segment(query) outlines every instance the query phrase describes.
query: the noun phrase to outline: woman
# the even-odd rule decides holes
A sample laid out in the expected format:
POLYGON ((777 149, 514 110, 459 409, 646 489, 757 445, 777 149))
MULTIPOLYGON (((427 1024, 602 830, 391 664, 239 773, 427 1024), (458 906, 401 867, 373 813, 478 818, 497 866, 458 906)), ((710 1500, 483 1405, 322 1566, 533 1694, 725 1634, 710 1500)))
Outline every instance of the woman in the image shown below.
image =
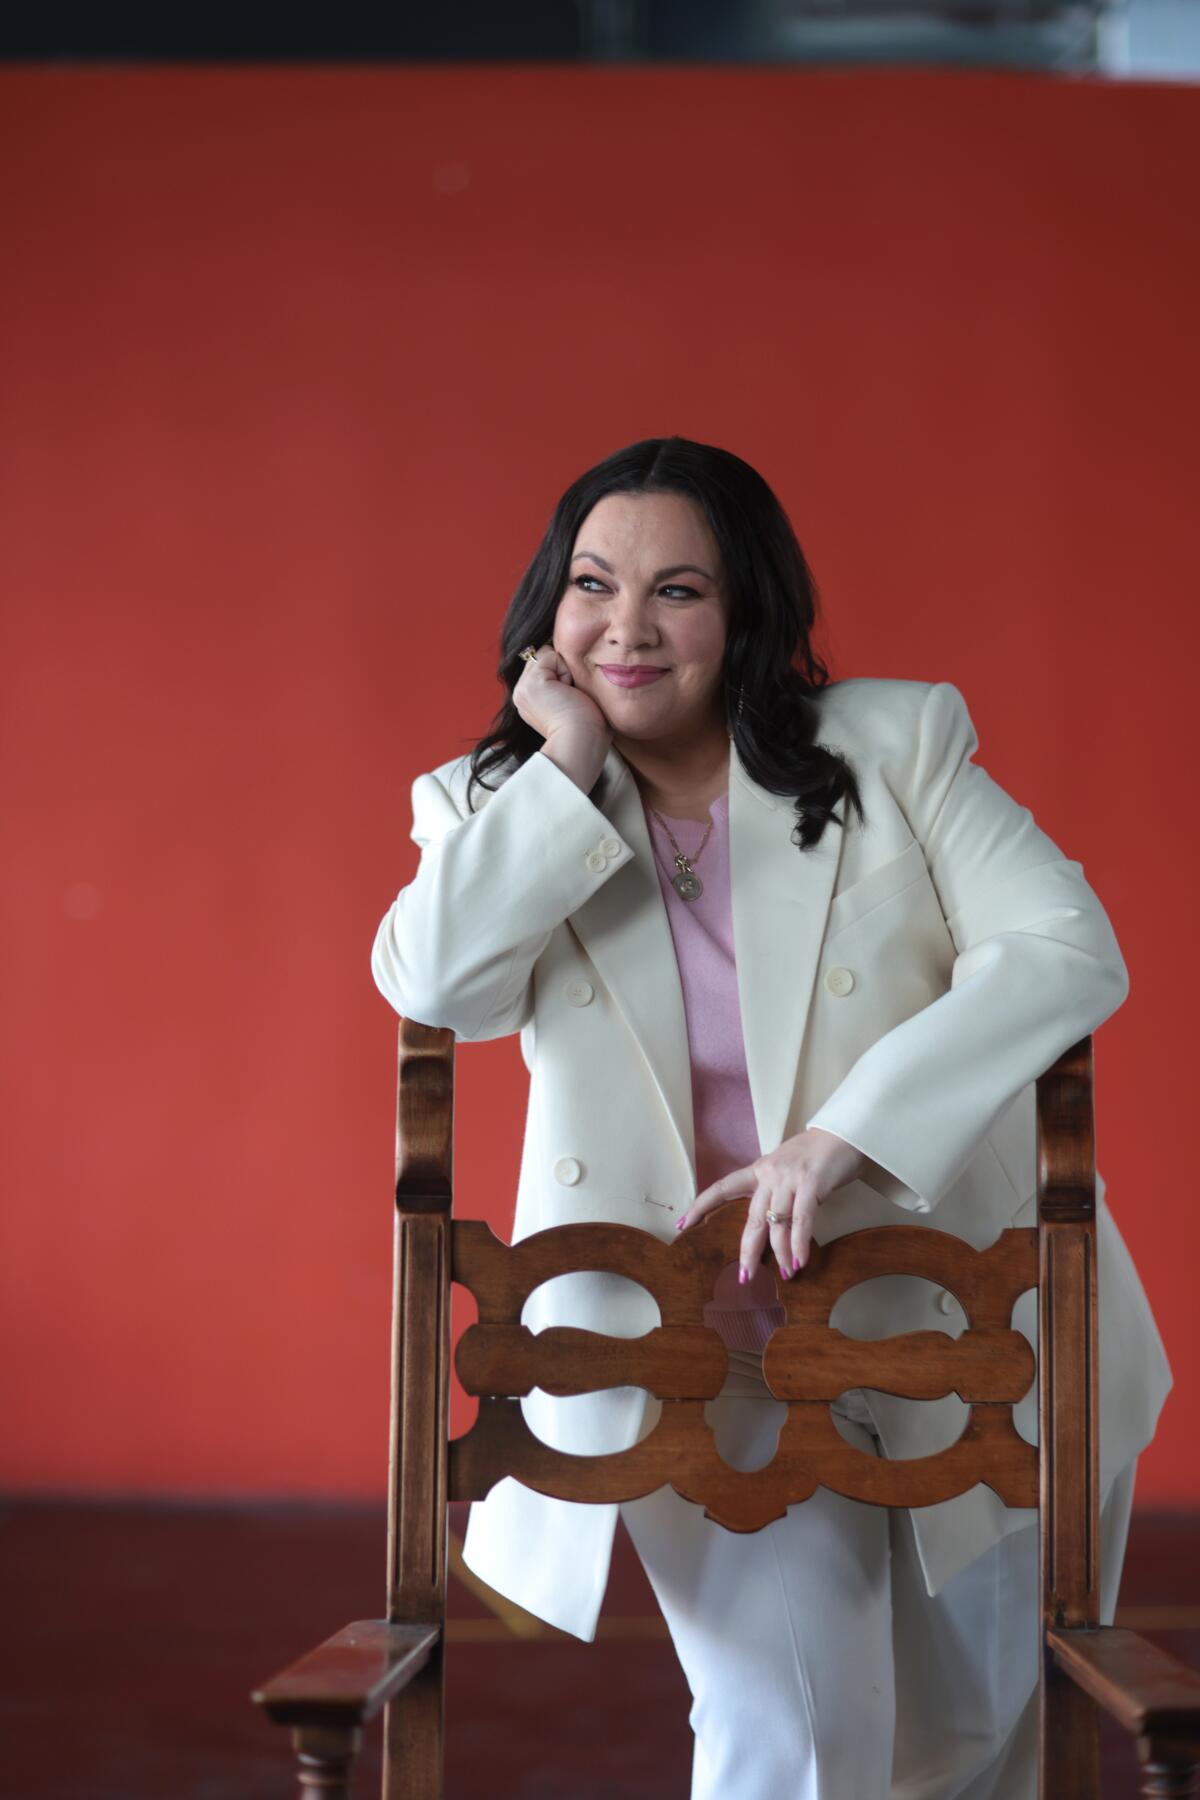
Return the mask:
MULTIPOLYGON (((833 683, 811 649, 814 584, 782 507, 756 471, 721 449, 673 437, 622 449, 569 486, 506 614, 499 674, 510 696, 476 751, 417 778, 411 798, 421 866, 380 923, 371 961, 377 985, 400 1013, 479 1041, 519 1030, 532 1088, 512 1238, 571 1219, 616 1219, 670 1239, 734 1196, 751 1196, 737 1267, 724 1271, 706 1316, 729 1348, 729 1379, 706 1411, 722 1454, 739 1468, 769 1461, 783 1411, 761 1379, 761 1346, 782 1317, 775 1280, 802 1279, 811 1244, 869 1225, 923 1221, 984 1247, 1007 1227, 1035 1222, 1034 1079, 1122 1003, 1128 976, 1109 921, 1081 871, 970 758, 978 742, 960 693, 946 682, 859 679, 833 683)), ((1016 1800, 1036 1794, 1037 1565, 1034 1511, 1004 1508, 986 1487, 911 1513, 853 1502, 822 1489, 757 1534, 725 1532, 668 1487, 618 1507, 552 1501, 506 1479, 471 1509, 464 1558, 481 1577, 534 1613, 587 1640, 594 1634, 619 1509, 654 1587, 693 1693, 693 1799, 1016 1800)), ((1137 1455, 1150 1438, 1172 1379, 1151 1312, 1098 1180, 1103 1620, 1114 1610, 1137 1455)), ((834 1407, 840 1433, 869 1453, 920 1456, 957 1438, 967 1410, 954 1394, 926 1403, 855 1389, 834 1407)), ((625 1448, 652 1428, 660 1403, 629 1387, 559 1400, 536 1390, 523 1404, 533 1429, 555 1447, 589 1453, 625 1448)), ((636 1336, 659 1321, 648 1291, 618 1277, 577 1273, 546 1283, 528 1298, 524 1320, 636 1336)), ((848 1291, 831 1322, 860 1337, 966 1324, 954 1297, 912 1277, 889 1277, 848 1291)), ((1015 1410, 1019 1430, 1036 1442, 1036 1385, 1015 1410)), ((1035 1346, 1035 1294, 1027 1293, 1013 1318, 1035 1346)))

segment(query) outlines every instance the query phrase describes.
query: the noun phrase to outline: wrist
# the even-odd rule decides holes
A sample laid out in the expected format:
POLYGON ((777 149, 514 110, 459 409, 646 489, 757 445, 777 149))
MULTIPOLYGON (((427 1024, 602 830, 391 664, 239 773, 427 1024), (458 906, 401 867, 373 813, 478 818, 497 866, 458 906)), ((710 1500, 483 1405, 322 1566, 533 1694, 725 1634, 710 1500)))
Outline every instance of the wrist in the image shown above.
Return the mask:
POLYGON ((551 732, 539 748, 539 753, 545 755, 586 793, 594 785, 603 767, 607 749, 607 741, 602 733, 586 729, 563 727, 551 732))

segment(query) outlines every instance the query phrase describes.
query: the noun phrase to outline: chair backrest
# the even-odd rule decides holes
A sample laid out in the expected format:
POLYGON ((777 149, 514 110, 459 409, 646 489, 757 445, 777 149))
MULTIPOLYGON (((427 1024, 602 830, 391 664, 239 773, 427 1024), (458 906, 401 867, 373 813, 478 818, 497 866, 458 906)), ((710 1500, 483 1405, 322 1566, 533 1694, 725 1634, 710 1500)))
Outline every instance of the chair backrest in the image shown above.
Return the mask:
POLYGON ((446 1501, 480 1498, 504 1475, 569 1501, 611 1502, 637 1497, 667 1482, 731 1530, 757 1530, 823 1485, 849 1497, 886 1506, 926 1506, 985 1482, 1008 1507, 1040 1507, 1044 1622, 1084 1626, 1098 1622, 1098 1459, 1095 1189, 1091 1038, 1076 1043, 1037 1082, 1039 1224, 1005 1231, 983 1251, 932 1227, 901 1224, 856 1231, 811 1248, 803 1279, 780 1287, 787 1318, 763 1353, 764 1379, 789 1410, 773 1461, 754 1472, 731 1469, 716 1452, 703 1406, 723 1385, 726 1350, 701 1317, 720 1269, 735 1260, 748 1200, 731 1202, 671 1244, 633 1227, 604 1223, 565 1224, 508 1246, 482 1221, 452 1219, 453 1033, 401 1020, 399 1058, 392 1419, 388 1551, 388 1618, 423 1622, 444 1614, 446 1501), (570 1395, 629 1383, 662 1400, 662 1415, 648 1436, 628 1450, 592 1456, 562 1455, 526 1426, 519 1397, 532 1389, 570 1395), (971 1409, 959 1440, 913 1462, 860 1453, 837 1431, 828 1404, 853 1386, 920 1400, 956 1392, 971 1409), (623 1275, 650 1290, 663 1323, 639 1339, 612 1338, 563 1326, 534 1335, 519 1323, 524 1300, 542 1281, 581 1269, 623 1275), (848 1338, 827 1323, 837 1297, 857 1283, 886 1273, 925 1277, 955 1294, 969 1318, 961 1335, 926 1330, 872 1342, 848 1338), (448 1447, 451 1281, 474 1293, 479 1319, 461 1338, 455 1362, 461 1382, 481 1403, 473 1429, 448 1447), (1011 1410, 1036 1376, 1031 1346, 1010 1324, 1016 1298, 1039 1287, 1039 1446, 1030 1445, 1015 1429, 1011 1410))
POLYGON ((762 1372, 773 1394, 790 1405, 772 1462, 752 1472, 733 1469, 717 1454, 702 1403, 720 1391, 728 1364, 723 1343, 700 1317, 721 1269, 736 1259, 749 1198, 729 1203, 673 1243, 618 1224, 584 1223, 551 1229, 510 1248, 478 1220, 453 1224, 452 1276, 475 1293, 480 1318, 459 1341, 456 1367, 465 1390, 481 1397, 474 1428, 450 1447, 450 1498, 481 1498, 501 1473, 564 1499, 625 1500, 669 1482, 718 1522, 734 1530, 757 1530, 823 1485, 851 1498, 896 1506, 918 1506, 947 1499, 984 1479, 1010 1507, 1037 1505, 1036 1450, 1014 1430, 1011 1409, 1035 1379, 1030 1343, 1009 1324, 1016 1298, 1037 1281, 1036 1231, 1010 1230, 983 1252, 946 1233, 907 1224, 862 1230, 812 1248, 802 1279, 781 1287, 787 1321, 766 1344, 762 1372), (861 1386, 925 1400, 956 1390, 973 1405, 965 1433, 949 1448, 914 1462, 876 1457, 857 1449, 839 1434, 828 1405, 849 1388, 861 1386), (627 1383, 644 1388, 664 1402, 660 1420, 642 1443, 617 1454, 581 1456, 552 1451, 529 1430, 518 1399, 533 1387, 563 1396, 627 1383), (532 1335, 518 1320, 531 1289, 553 1276, 581 1268, 621 1275, 645 1285, 658 1303, 663 1324, 638 1339, 609 1338, 563 1326, 532 1335), (878 1341, 850 1339, 826 1323, 837 1298, 857 1282, 897 1272, 926 1277, 958 1295, 972 1323, 959 1339, 936 1329, 878 1341))

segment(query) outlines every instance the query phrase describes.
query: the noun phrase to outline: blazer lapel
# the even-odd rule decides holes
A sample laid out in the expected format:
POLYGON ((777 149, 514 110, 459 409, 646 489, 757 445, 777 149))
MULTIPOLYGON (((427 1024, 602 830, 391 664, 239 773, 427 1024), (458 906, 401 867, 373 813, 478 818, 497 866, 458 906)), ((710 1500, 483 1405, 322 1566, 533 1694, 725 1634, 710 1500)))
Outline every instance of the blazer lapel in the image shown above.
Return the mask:
POLYGON ((792 801, 763 789, 746 773, 731 739, 729 801, 732 918, 743 1038, 761 1154, 777 1148, 786 1132, 826 920, 840 859, 844 830, 835 824, 827 825, 818 844, 802 852, 790 839, 796 820, 792 801))
POLYGON ((595 803, 635 854, 631 861, 567 919, 580 939, 641 1050, 689 1168, 693 1189, 695 1178, 694 1134, 689 1050, 683 996, 673 942, 639 790, 624 759, 611 745, 604 761, 603 784, 594 795, 595 803))
MULTIPOLYGON (((729 810, 732 916, 740 1012, 749 1081, 761 1151, 776 1149, 786 1129, 828 909, 840 859, 843 830, 830 824, 816 847, 802 853, 790 839, 796 816, 789 799, 769 793, 747 774, 730 739, 729 810)), ((634 853, 633 860, 569 918, 642 1052, 695 1184, 694 1125, 686 1018, 675 952, 639 791, 625 760, 610 746, 594 801, 634 853)))

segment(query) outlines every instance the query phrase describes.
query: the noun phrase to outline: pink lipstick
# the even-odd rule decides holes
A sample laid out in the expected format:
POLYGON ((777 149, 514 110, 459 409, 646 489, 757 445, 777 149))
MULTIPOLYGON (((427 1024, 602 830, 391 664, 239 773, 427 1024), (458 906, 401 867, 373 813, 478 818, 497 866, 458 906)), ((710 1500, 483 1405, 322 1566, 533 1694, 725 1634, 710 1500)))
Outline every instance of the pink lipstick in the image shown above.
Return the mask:
POLYGON ((668 672, 666 669, 646 666, 611 665, 599 665, 601 671, 613 685, 626 688, 640 687, 652 683, 668 672))

